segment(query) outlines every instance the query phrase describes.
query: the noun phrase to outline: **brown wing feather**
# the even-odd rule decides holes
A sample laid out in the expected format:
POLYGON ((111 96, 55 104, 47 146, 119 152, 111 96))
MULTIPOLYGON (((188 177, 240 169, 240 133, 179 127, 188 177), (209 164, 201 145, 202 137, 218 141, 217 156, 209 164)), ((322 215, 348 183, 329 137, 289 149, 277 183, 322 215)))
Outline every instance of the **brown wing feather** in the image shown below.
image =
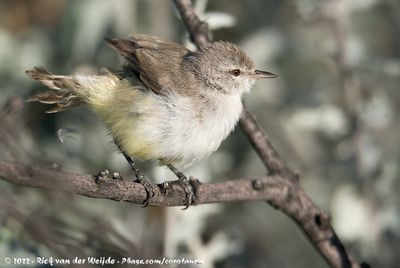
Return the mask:
POLYGON ((138 73, 140 80, 150 89, 157 94, 166 95, 172 91, 177 91, 181 90, 175 86, 174 80, 179 78, 181 74, 180 70, 182 58, 191 51, 176 43, 161 40, 157 38, 143 35, 136 35, 138 36, 133 36, 131 40, 117 39, 106 39, 108 45, 119 53, 125 58, 136 73, 138 73))

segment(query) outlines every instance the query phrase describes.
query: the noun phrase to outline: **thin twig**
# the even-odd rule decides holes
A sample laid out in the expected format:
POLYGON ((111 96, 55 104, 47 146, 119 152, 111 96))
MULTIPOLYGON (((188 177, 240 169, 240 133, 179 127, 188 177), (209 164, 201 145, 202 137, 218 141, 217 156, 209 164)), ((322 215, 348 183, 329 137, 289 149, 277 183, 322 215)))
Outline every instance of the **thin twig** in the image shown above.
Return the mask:
POLYGON ((239 123, 242 130, 247 136, 250 142, 265 165, 271 174, 276 174, 278 173, 283 174, 287 173, 292 175, 294 175, 290 177, 297 177, 286 165, 277 152, 273 147, 269 138, 264 131, 260 128, 258 124, 249 112, 244 108, 242 112, 241 117, 239 123))
POLYGON ((208 45, 210 41, 208 34, 208 24, 200 20, 195 13, 191 5, 190 0, 178 1, 174 0, 175 6, 176 6, 187 29, 191 39, 198 47, 204 47, 208 45))

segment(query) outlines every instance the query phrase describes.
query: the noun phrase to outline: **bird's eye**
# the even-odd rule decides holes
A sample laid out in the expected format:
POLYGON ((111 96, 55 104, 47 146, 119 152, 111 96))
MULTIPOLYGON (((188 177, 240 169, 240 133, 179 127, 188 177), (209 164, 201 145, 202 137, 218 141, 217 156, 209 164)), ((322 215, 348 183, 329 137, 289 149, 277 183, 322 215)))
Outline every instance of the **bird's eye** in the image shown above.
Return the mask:
POLYGON ((235 76, 239 76, 241 73, 242 72, 238 69, 234 69, 230 71, 231 74, 235 76))

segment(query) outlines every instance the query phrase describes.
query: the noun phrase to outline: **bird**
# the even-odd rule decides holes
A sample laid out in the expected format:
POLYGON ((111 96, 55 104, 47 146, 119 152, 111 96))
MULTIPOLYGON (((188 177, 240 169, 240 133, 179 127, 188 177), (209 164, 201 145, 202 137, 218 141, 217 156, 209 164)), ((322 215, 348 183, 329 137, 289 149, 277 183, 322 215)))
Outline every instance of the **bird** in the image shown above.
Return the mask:
POLYGON ((145 187, 150 199, 152 195, 152 184, 148 182, 137 168, 133 159, 145 160, 158 160, 161 165, 168 166, 178 177, 183 184, 188 199, 187 204, 191 203, 193 198, 187 179, 181 171, 217 150, 223 140, 231 133, 238 121, 243 108, 242 98, 251 88, 258 79, 278 77, 270 72, 257 70, 253 61, 241 48, 232 43, 224 41, 216 41, 196 51, 192 51, 177 43, 146 35, 133 35, 126 39, 106 38, 106 44, 125 58, 125 62, 118 70, 107 70, 95 75, 89 75, 77 73, 69 75, 54 75, 41 66, 26 71, 27 75, 47 86, 49 90, 32 95, 28 100, 54 105, 47 113, 57 113, 81 105, 87 105, 102 121, 120 150, 131 165, 138 179, 145 187))

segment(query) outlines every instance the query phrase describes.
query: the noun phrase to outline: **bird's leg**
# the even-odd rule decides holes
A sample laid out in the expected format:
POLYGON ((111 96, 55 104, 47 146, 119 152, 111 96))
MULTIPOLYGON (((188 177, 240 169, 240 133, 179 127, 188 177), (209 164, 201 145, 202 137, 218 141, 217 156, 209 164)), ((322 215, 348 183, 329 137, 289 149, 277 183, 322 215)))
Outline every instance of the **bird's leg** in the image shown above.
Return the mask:
POLYGON ((143 205, 144 207, 148 206, 149 202, 153 197, 155 193, 154 194, 154 190, 156 186, 154 185, 145 178, 143 174, 136 166, 132 158, 125 153, 119 145, 117 141, 115 141, 115 143, 119 149, 120 151, 124 156, 133 171, 136 178, 135 182, 142 184, 146 191, 147 195, 146 199, 144 200, 143 205))
POLYGON ((193 187, 187 177, 179 170, 172 165, 170 164, 166 166, 178 177, 180 184, 183 188, 185 192, 186 196, 186 205, 185 209, 187 209, 192 203, 193 205, 194 198, 195 196, 193 187))
POLYGON ((124 156, 129 164, 135 175, 136 179, 135 181, 138 182, 143 185, 146 191, 147 195, 146 199, 144 200, 143 205, 144 207, 148 206, 149 202, 153 197, 155 193, 154 194, 154 190, 156 186, 154 185, 145 178, 143 174, 136 166, 132 158, 127 155, 122 151, 121 151, 124 156))

